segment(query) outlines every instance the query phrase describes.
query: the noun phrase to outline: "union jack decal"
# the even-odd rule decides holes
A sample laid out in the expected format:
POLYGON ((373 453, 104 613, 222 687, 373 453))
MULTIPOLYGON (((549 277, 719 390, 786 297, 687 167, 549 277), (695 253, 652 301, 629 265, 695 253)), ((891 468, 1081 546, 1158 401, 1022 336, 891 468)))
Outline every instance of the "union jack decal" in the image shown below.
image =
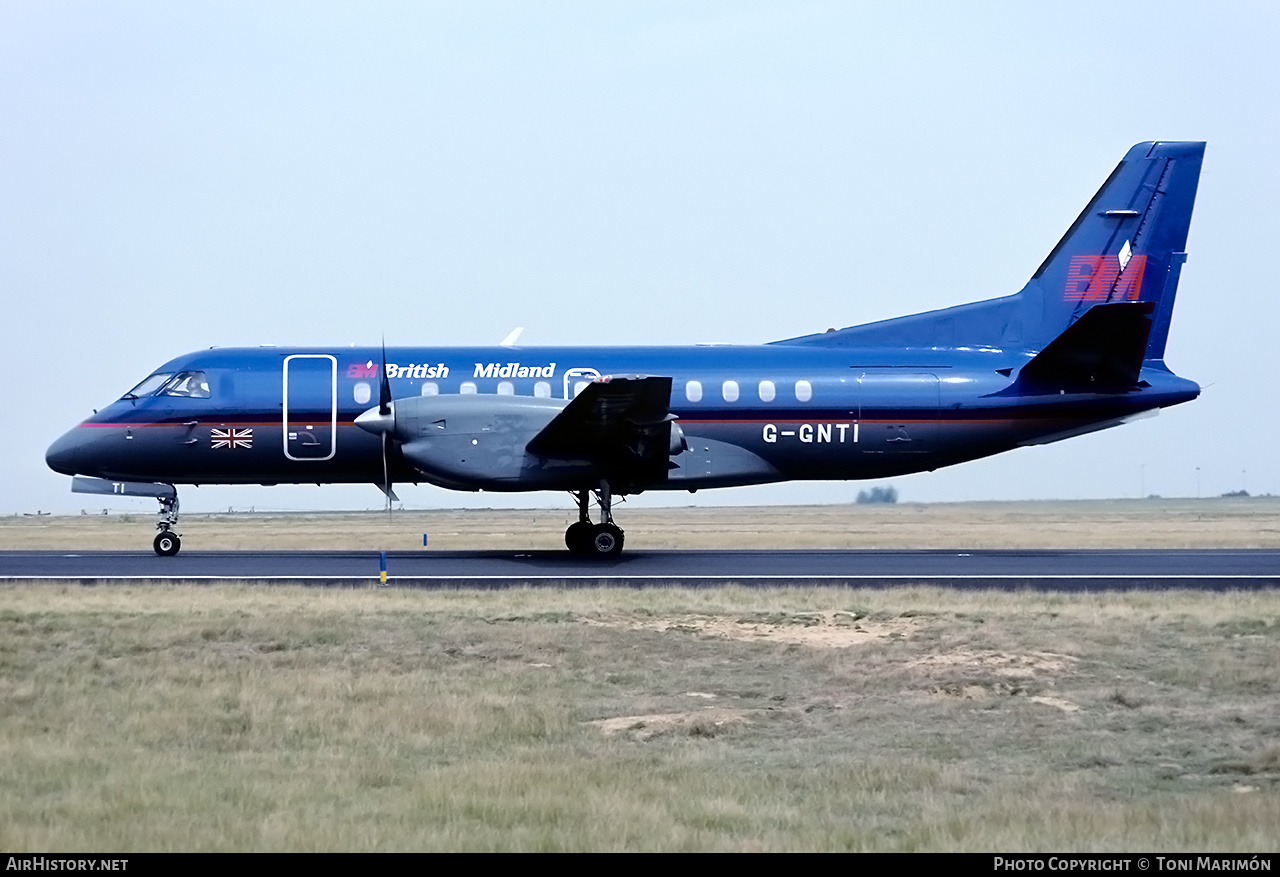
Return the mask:
POLYGON ((211 432, 211 448, 236 448, 240 447, 251 448, 253 440, 253 428, 238 429, 234 428, 224 429, 213 428, 211 432))

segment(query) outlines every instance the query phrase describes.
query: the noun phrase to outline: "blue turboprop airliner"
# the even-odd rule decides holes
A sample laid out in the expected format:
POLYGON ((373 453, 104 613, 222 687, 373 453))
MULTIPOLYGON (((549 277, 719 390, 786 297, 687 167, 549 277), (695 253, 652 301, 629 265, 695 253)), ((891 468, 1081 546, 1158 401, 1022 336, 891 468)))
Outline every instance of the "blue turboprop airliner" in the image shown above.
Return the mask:
POLYGON ((179 552, 177 484, 374 483, 392 499, 395 482, 423 482, 465 491, 567 490, 576 496, 579 518, 565 533, 572 553, 608 557, 622 551, 623 532, 612 520, 613 498, 650 490, 690 490, 784 481, 882 478, 955 464, 1023 446, 1052 442, 1124 423, 1195 398, 1201 389, 1165 366, 1164 353, 1205 146, 1199 142, 1146 142, 1133 146, 1020 292, 1005 297, 760 345, 644 347, 328 348, 217 348, 179 356, 57 440, 46 453, 49 467, 74 477, 73 491, 155 497, 161 506, 153 549, 162 556, 179 552))

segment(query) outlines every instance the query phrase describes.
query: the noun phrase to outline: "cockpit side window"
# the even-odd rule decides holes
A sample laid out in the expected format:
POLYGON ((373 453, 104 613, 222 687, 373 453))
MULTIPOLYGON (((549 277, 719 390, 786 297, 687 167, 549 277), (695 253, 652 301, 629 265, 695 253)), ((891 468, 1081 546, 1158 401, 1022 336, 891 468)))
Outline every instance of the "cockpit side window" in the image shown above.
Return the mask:
POLYGON ((163 396, 175 396, 206 399, 210 397, 209 385, 205 373, 201 371, 184 371, 175 375, 161 387, 157 394, 163 396))
POLYGON ((148 377, 123 396, 124 399, 135 399, 147 396, 153 395, 156 391, 173 377, 173 373, 157 373, 148 377))

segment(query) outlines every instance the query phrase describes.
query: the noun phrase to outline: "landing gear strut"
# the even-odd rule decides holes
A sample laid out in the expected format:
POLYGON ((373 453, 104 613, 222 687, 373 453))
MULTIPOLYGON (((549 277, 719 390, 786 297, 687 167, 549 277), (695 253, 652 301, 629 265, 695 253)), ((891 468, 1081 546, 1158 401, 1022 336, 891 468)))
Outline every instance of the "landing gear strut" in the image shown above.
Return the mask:
POLYGON ((598 557, 615 557, 621 553, 625 534, 613 521, 611 512, 612 494, 608 481, 601 481, 600 488, 593 492, 600 507, 600 523, 594 525, 589 517, 590 491, 577 491, 579 520, 567 528, 565 536, 566 545, 573 554, 598 557))
POLYGON ((171 496, 164 496, 158 497, 162 509, 158 514, 157 528, 159 532, 153 542, 153 547, 157 555, 164 556, 172 556, 177 554, 181 547, 181 541, 179 535, 171 529, 177 524, 179 503, 176 492, 171 496))

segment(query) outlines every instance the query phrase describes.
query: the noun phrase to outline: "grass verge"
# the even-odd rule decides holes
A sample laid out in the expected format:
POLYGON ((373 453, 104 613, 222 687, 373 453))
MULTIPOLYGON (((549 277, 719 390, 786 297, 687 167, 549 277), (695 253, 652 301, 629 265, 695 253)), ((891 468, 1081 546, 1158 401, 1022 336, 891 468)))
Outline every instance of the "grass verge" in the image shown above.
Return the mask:
POLYGON ((228 585, 91 588, 12 584, 0 592, 0 849, 12 851, 285 850, 1277 850, 1280 790, 1280 595, 1269 593, 1058 594, 810 589, 516 590, 496 593, 305 589, 228 585))

